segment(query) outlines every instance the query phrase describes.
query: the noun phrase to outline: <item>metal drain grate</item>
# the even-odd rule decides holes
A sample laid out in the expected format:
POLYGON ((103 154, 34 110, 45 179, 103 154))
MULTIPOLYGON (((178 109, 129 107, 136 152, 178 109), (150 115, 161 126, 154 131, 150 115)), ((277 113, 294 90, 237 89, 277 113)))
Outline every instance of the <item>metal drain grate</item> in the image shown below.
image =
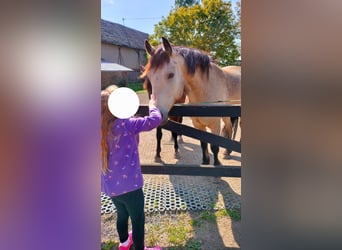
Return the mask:
MULTIPOLYGON (((208 177, 180 176, 173 176, 167 177, 163 176, 158 178, 152 177, 143 177, 145 178, 143 191, 145 196, 145 212, 169 211, 184 210, 199 210, 227 208, 240 208, 240 196, 233 192, 225 191, 220 189, 220 183, 210 178, 208 182, 208 177)), ((115 207, 110 198, 103 194, 101 194, 101 214, 111 213, 115 212, 115 207)))

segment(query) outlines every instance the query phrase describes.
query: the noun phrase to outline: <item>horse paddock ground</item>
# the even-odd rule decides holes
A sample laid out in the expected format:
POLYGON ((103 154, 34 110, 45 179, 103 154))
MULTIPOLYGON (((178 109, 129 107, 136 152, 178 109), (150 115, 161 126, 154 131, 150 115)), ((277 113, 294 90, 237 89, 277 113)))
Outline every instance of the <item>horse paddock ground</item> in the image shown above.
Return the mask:
MULTIPOLYGON (((144 175, 145 183, 144 191, 145 195, 145 209, 146 213, 145 240, 146 245, 159 245, 164 249, 239 249, 242 238, 241 233, 241 219, 235 219, 227 214, 224 209, 241 211, 241 178, 164 175, 144 175)), ((170 164, 201 164, 202 154, 199 141, 185 136, 179 141, 179 154, 175 157, 170 131, 163 130, 161 161, 170 164)), ((149 132, 140 133, 139 149, 141 164, 155 163, 156 143, 156 129, 149 132)), ((101 230, 102 242, 112 241, 118 244, 118 238, 115 225, 116 213, 110 213, 101 215, 101 230)), ((224 159, 223 151, 221 147, 219 155, 222 165, 228 165, 241 166, 241 153, 231 152, 232 159, 224 159)), ((148 100, 146 92, 139 94, 140 104, 147 104, 148 100)), ((192 126, 191 119, 185 116, 182 123, 192 126)), ((241 134, 238 129, 237 140, 241 134)), ((211 153, 211 165, 213 162, 213 157, 211 153)))

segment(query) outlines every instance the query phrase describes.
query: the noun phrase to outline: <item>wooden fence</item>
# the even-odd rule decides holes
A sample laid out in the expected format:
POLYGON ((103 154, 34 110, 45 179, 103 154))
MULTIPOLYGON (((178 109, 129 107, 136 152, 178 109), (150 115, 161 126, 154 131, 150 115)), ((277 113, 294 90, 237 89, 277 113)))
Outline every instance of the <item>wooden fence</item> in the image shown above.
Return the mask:
MULTIPOLYGON (((220 177, 218 176, 233 177, 241 177, 241 166, 207 165, 183 164, 155 164, 142 164, 142 172, 145 174, 155 174, 178 175, 207 176, 213 176, 220 177)), ((168 114, 174 116, 221 117, 227 116, 230 117, 241 117, 241 105, 207 104, 208 105, 179 104, 175 104, 168 114)), ((241 143, 236 141, 213 134, 193 128, 189 126, 175 122, 169 120, 162 128, 168 130, 175 132, 180 135, 184 135, 212 144, 237 152, 241 153, 241 143)), ((139 115, 148 115, 148 105, 140 105, 138 112, 139 115)))

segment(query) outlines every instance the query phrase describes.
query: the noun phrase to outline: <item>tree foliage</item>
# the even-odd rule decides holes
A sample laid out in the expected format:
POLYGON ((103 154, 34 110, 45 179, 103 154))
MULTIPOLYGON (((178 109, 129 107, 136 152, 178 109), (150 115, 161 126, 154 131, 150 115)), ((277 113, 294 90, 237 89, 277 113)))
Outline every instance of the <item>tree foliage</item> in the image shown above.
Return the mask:
POLYGON ((175 0, 175 4, 176 8, 178 8, 182 6, 184 7, 188 7, 193 5, 199 3, 199 0, 175 0))
POLYGON ((181 6, 170 11, 169 15, 156 25, 154 31, 150 38, 151 44, 156 45, 160 43, 160 38, 163 36, 169 39, 170 42, 177 45, 182 45, 197 48, 209 52, 214 59, 221 65, 232 65, 236 63, 240 54, 235 41, 239 38, 240 28, 240 5, 236 5, 236 10, 234 15, 231 3, 221 0, 202 0, 200 4, 196 4, 186 7, 181 6))

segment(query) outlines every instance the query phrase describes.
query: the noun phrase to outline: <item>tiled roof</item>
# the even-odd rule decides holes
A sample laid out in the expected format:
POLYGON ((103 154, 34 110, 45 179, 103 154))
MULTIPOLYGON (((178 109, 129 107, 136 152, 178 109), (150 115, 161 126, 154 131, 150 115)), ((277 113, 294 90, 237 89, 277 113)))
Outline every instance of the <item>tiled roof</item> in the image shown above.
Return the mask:
POLYGON ((146 33, 135 30, 122 25, 104 20, 101 19, 101 42, 112 44, 120 46, 123 46, 136 49, 140 49, 144 50, 145 49, 144 44, 144 40, 149 38, 147 33, 146 33))

